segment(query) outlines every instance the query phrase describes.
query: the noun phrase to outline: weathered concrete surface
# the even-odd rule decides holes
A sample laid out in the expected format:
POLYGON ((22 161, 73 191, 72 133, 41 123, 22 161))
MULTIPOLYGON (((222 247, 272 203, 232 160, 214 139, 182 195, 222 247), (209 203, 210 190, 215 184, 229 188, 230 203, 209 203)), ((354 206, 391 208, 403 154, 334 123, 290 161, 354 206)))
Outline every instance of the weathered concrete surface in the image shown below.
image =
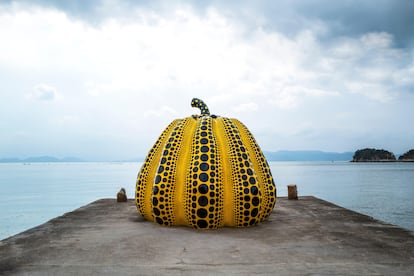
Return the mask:
POLYGON ((145 221, 138 215, 132 200, 127 203, 117 203, 115 199, 103 199, 52 220, 47 223, 7 239, 0 241, 0 274, 55 275, 115 275, 180 274, 250 274, 307 275, 311 274, 334 275, 414 275, 414 233, 403 229, 374 220, 369 217, 350 211, 313 197, 303 197, 298 200, 289 201, 285 198, 279 199, 275 209, 268 221, 252 228, 244 229, 227 228, 211 231, 197 231, 190 228, 181 227, 169 228, 145 221))

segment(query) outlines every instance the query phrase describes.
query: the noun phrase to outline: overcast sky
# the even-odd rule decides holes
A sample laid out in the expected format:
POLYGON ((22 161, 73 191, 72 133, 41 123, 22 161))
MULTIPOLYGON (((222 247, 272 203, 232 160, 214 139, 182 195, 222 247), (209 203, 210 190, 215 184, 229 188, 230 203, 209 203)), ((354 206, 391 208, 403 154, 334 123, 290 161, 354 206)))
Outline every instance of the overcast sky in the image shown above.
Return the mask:
POLYGON ((366 147, 384 148, 399 155, 414 147, 414 0, 335 1, 131 1, 45 1, 0 1, 0 157, 21 157, 48 155, 59 157, 74 156, 91 160, 118 160, 145 156, 162 131, 173 119, 186 117, 200 112, 190 107, 192 97, 199 97, 207 103, 211 112, 217 115, 237 118, 248 126, 263 150, 318 150, 344 152, 366 147))

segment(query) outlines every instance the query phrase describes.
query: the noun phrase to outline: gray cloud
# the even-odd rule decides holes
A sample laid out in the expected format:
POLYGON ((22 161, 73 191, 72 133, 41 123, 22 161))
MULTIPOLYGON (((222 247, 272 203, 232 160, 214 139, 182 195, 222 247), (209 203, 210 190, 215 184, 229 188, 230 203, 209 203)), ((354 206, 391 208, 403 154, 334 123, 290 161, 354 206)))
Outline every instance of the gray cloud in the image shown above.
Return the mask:
POLYGON ((138 7, 147 8, 155 8, 159 5, 157 1, 139 0, 124 0, 120 1, 98 0, 94 1, 74 0, 69 1, 49 0, 5 0, 3 3, 7 5, 23 5, 30 8, 31 7, 38 6, 46 8, 56 9, 64 12, 71 17, 80 19, 92 24, 99 24, 108 17, 128 17, 130 12, 133 12, 134 9, 138 7))
MULTIPOLYGON (((0 109, 14 115, 9 124, 9 144, 3 143, 5 150, 18 148, 40 132, 50 133, 68 144, 78 141, 79 146, 95 140, 100 145, 123 144, 126 157, 133 148, 141 152, 145 152, 170 118, 188 116, 193 112, 186 101, 194 96, 201 97, 210 103, 214 114, 238 117, 250 127, 265 149, 313 148, 327 150, 351 150, 374 133, 376 137, 394 136, 383 140, 381 147, 388 147, 395 152, 403 152, 411 147, 413 132, 406 133, 407 119, 414 116, 412 107, 414 86, 412 75, 414 71, 411 12, 413 4, 407 1, 286 1, 181 1, 79 1, 23 0, 4 2, 0 4, 1 32, 6 43, 0 45, 0 58, 5 86, 14 105, 7 103, 0 109), (11 112, 21 105, 22 94, 32 101, 25 102, 27 108, 20 113, 11 112), (23 129, 27 135, 20 140, 13 137, 21 133, 21 126, 31 125, 32 129, 23 129), (31 93, 25 94, 29 87, 33 87, 31 93), (44 81, 53 85, 42 84, 33 86, 44 81), (27 124, 26 118, 35 123, 27 124), (27 14, 15 11, 27 10, 27 14)), ((89 148, 77 148, 91 155, 103 152, 89 148)), ((33 142, 33 150, 41 148, 33 142)))
POLYGON ((386 0, 364 1, 332 1, 319 0, 315 1, 302 1, 297 10, 303 17, 324 21, 331 29, 330 36, 358 36, 370 32, 388 32, 394 36, 397 46, 403 47, 409 44, 413 43, 414 31, 412 27, 414 24, 414 1, 404 0, 386 0))
MULTIPOLYGON (((288 35, 295 35, 299 32, 305 29, 318 28, 321 24, 328 26, 328 30, 321 38, 329 39, 340 36, 359 36, 365 33, 374 32, 387 32, 393 35, 397 46, 404 47, 410 44, 414 43, 414 6, 414 1, 408 0, 372 0, 360 1, 356 0, 342 1, 318 0, 300 1, 302 0, 281 0, 277 1, 267 0, 263 1, 254 1, 240 4, 240 1, 226 1, 224 5, 218 1, 207 1, 212 5, 216 5, 222 8, 231 8, 231 10, 239 12, 241 16, 252 12, 258 16, 263 16, 265 23, 264 27, 280 31, 288 35)), ((205 8, 209 6, 206 3, 197 5, 205 8)))
POLYGON ((225 13, 231 14, 235 17, 239 17, 241 21, 256 20, 266 28, 282 32, 286 35, 294 35, 306 29, 318 28, 322 25, 327 26, 328 30, 320 34, 320 38, 328 40, 340 36, 359 36, 365 33, 374 32, 387 32, 394 35, 396 47, 406 47, 414 43, 414 7, 414 1, 408 0, 369 0, 365 1, 353 0, 346 1, 314 0, 305 1, 297 0, 283 0, 275 1, 271 0, 255 1, 219 1, 215 0, 193 1, 183 1, 171 2, 142 0, 138 1, 127 0, 119 1, 87 1, 77 0, 67 1, 45 0, 9 0, 5 3, 21 3, 59 9, 71 16, 81 18, 92 23, 98 23, 107 16, 116 17, 125 17, 136 8, 148 8, 160 11, 168 11, 174 5, 190 6, 203 14, 209 7, 214 7, 225 13))

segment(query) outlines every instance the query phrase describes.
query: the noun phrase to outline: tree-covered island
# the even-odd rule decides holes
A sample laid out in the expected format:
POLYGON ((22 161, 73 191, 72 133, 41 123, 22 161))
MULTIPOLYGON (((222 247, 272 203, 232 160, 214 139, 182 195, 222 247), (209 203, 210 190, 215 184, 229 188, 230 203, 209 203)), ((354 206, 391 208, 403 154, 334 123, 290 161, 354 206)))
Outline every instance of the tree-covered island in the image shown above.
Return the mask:
POLYGON ((396 161, 395 155, 393 153, 383 149, 365 148, 366 149, 361 149, 356 151, 351 162, 392 162, 396 161))
POLYGON ((394 154, 393 153, 383 149, 366 148, 364 149, 360 149, 355 152, 353 156, 353 158, 351 162, 414 162, 414 149, 412 149, 403 154, 399 156, 398 161, 396 158, 394 154))
POLYGON ((412 149, 408 151, 407 152, 400 156, 399 155, 398 161, 407 162, 414 162, 414 149, 412 149))

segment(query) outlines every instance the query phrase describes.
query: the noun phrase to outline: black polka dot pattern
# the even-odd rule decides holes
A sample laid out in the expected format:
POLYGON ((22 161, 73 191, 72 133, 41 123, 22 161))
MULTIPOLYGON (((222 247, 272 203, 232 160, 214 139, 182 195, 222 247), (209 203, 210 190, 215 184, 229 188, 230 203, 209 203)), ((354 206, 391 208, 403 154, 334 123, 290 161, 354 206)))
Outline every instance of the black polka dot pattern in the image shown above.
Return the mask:
POLYGON ((245 136, 248 141, 247 146, 252 150, 249 150, 254 157, 255 163, 257 163, 256 170, 261 181, 263 194, 262 195, 262 204, 263 212, 261 212, 260 221, 266 220, 272 211, 275 205, 276 201, 276 187, 271 173, 270 168, 264 155, 256 141, 251 133, 245 125, 236 119, 233 119, 233 121, 238 127, 240 131, 241 137, 245 136))
POLYGON ((239 131, 230 119, 226 118, 223 118, 223 123, 225 128, 226 140, 228 141, 230 150, 228 153, 232 167, 232 172, 234 204, 234 220, 237 227, 246 227, 254 225, 258 223, 261 209, 261 194, 257 176, 250 160, 250 157, 240 137, 239 131))
MULTIPOLYGON (((143 215, 146 219, 152 219, 151 211, 145 209, 145 197, 148 192, 147 189, 152 189, 152 179, 153 175, 150 176, 150 172, 155 169, 158 162, 158 156, 159 156, 168 134, 175 126, 180 120, 175 120, 168 126, 160 136, 148 154, 141 168, 137 177, 136 186, 136 190, 135 199, 136 203, 139 213, 143 215)), ((151 190, 148 191, 151 192, 151 190)))
POLYGON ((187 199, 186 210, 187 218, 193 228, 207 228, 214 229, 222 226, 223 214, 223 185, 221 175, 221 171, 222 167, 219 161, 218 156, 217 142, 212 129, 212 124, 213 118, 205 116, 198 120, 194 138, 192 142, 191 159, 189 170, 190 173, 187 176, 187 199))
POLYGON ((187 125, 190 118, 187 118, 180 121, 170 134, 168 139, 165 144, 154 181, 152 197, 153 214, 156 222, 162 225, 169 226, 175 225, 174 201, 175 202, 174 193, 176 186, 177 159, 181 148, 181 142, 187 125))
POLYGON ((192 105, 201 109, 201 116, 194 116, 173 121, 163 132, 149 153, 138 175, 136 185, 136 201, 138 212, 148 220, 153 221, 165 226, 182 225, 188 226, 198 229, 213 229, 224 226, 241 227, 249 227, 266 220, 272 211, 276 201, 276 189, 270 169, 264 156, 249 130, 239 120, 216 116, 210 116, 207 106, 200 99, 193 99, 192 105))

